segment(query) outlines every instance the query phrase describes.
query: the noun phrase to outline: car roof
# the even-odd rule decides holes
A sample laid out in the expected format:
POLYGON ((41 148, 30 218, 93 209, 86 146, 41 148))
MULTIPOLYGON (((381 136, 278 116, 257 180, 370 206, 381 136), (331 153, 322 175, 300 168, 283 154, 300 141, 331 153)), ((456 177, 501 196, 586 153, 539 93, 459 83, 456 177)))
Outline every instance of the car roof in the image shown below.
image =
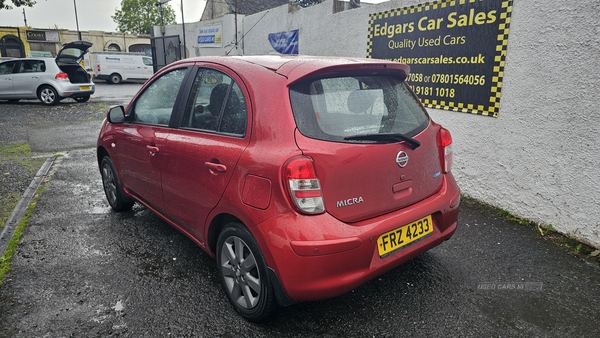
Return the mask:
POLYGON ((25 58, 14 58, 7 60, 1 60, 1 62, 14 61, 12 62, 16 61, 35 60, 43 60, 45 61, 54 60, 54 58, 48 57, 29 57, 25 58))
POLYGON ((239 55, 237 56, 218 56, 196 57, 187 60, 202 62, 212 62, 229 66, 234 69, 239 69, 239 62, 255 65, 272 71, 284 76, 288 79, 288 84, 292 84, 304 78, 317 74, 340 71, 351 70, 366 70, 375 73, 395 73, 403 78, 407 76, 410 71, 410 66, 396 62, 376 59, 353 57, 328 56, 286 55, 239 55))

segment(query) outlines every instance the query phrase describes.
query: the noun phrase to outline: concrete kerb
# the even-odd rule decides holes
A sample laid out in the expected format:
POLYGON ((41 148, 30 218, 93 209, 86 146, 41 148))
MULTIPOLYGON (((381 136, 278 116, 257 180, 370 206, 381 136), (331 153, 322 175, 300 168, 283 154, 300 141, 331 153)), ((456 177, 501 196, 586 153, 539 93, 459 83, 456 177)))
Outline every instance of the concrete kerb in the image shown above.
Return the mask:
POLYGON ((30 203, 44 178, 46 177, 56 158, 55 156, 47 158, 47 159, 38 171, 15 208, 6 222, 0 233, 0 257, 2 257, 8 245, 14 234, 15 229, 23 217, 30 203))

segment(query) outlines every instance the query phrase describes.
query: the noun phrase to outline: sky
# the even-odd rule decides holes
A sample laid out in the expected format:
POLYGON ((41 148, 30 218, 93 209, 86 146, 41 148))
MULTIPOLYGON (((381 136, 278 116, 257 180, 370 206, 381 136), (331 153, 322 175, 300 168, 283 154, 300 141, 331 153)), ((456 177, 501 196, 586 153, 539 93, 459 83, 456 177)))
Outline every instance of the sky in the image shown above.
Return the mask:
MULTIPOLYGON (((117 9, 121 9, 121 0, 36 0, 37 4, 32 7, 15 7, 11 10, 0 10, 0 26, 24 26, 23 8, 27 21, 27 25, 34 28, 45 29, 57 27, 63 29, 77 30, 74 2, 76 5, 80 31, 97 30, 115 33, 117 25, 111 17, 117 9)), ((175 11, 177 23, 181 23, 181 3, 183 3, 185 22, 199 22, 206 0, 172 0, 164 5, 170 5, 175 11)), ((12 5, 10 0, 4 1, 12 5)))
MULTIPOLYGON (((121 7, 121 0, 37 0, 37 4, 32 7, 15 7, 11 10, 0 10, 0 26, 16 27, 25 25, 23 13, 24 8, 28 26, 39 29, 52 29, 57 28, 62 29, 77 30, 74 4, 76 4, 79 27, 80 31, 97 30, 108 32, 115 32, 117 26, 111 17, 115 11, 121 7)), ((207 0, 172 0, 166 4, 174 8, 177 23, 181 23, 181 4, 183 3, 185 23, 198 22, 207 0)), ((388 0, 363 0, 362 3, 380 3, 388 0)), ((12 5, 10 0, 5 1, 12 5)))

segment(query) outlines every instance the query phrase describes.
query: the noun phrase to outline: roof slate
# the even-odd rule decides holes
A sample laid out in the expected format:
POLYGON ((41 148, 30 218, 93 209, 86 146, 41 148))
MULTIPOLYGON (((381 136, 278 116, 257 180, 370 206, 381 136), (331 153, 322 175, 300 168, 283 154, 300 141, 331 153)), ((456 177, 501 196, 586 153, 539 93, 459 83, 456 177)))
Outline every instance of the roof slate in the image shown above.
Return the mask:
POLYGON ((289 0, 225 0, 228 5, 234 10, 237 2, 238 11, 237 9, 237 14, 249 15, 257 13, 273 8, 288 4, 289 0))

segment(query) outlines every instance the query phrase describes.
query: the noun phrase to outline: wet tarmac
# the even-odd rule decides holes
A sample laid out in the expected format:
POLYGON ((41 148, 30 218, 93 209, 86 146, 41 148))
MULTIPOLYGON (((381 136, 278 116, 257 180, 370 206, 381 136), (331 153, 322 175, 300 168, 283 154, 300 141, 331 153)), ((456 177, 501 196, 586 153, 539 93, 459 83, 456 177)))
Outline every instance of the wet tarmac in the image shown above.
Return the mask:
MULTIPOLYGON (((280 310, 275 318, 260 324, 245 322, 229 305, 217 277, 215 262, 190 240, 141 206, 136 205, 131 213, 113 213, 105 200, 93 149, 103 113, 93 112, 94 101, 125 104, 141 85, 137 84, 114 86, 99 83, 96 96, 87 104, 63 103, 55 108, 44 108, 35 101, 0 105, 2 139, 6 142, 27 142, 35 154, 60 154, 52 165, 47 181, 12 261, 12 268, 0 289, 0 337, 167 337, 480 337, 600 337, 600 265, 572 255, 543 237, 536 230, 501 219, 488 210, 468 203, 462 203, 459 227, 453 238, 436 248, 344 295, 330 300, 297 304, 280 310)), ((310 266, 303 268, 310 274, 310 266)))
POLYGON ((107 83, 103 81, 95 79, 94 82, 96 85, 96 90, 94 94, 91 99, 93 101, 109 101, 118 104, 124 105, 128 104, 132 97, 136 94, 143 84, 143 82, 131 82, 121 83, 116 85, 107 83))
POLYGON ((297 304, 280 310, 275 318, 260 324, 250 323, 239 317, 228 303, 218 280, 214 261, 191 241, 144 208, 136 205, 132 212, 118 214, 111 211, 104 198, 94 150, 87 148, 67 152, 56 160, 51 170, 51 176, 31 218, 13 260, 13 268, 0 288, 0 336, 7 337, 194 336, 221 337, 404 337, 600 337, 600 267, 569 254, 532 229, 503 220, 478 207, 462 203, 459 230, 449 241, 351 292, 331 300, 297 304))

